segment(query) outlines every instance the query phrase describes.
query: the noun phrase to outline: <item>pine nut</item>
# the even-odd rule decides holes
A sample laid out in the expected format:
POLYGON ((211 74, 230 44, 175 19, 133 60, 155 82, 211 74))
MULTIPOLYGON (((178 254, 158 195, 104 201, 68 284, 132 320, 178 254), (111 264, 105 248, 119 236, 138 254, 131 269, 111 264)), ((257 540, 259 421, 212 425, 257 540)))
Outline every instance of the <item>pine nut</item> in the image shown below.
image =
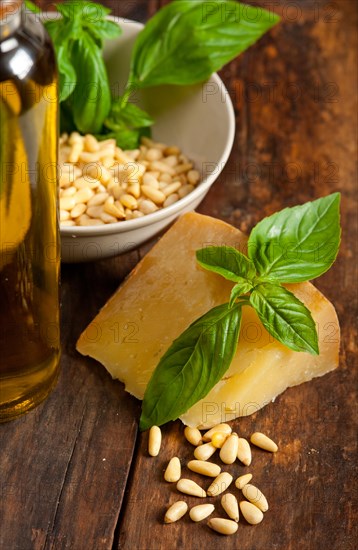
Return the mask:
POLYGON ((151 186, 143 185, 142 186, 142 193, 156 204, 161 204, 165 201, 166 197, 164 193, 159 190, 158 190, 151 186))
POLYGON ((188 506, 186 502, 182 501, 177 501, 169 507, 165 514, 164 521, 166 524, 175 522, 185 515, 188 509, 188 506))
POLYGON ((72 186, 71 186, 62 191, 62 192, 61 196, 65 197, 66 196, 73 196, 77 191, 76 187, 72 186))
POLYGON ((83 149, 83 145, 82 142, 78 142, 73 144, 68 157, 68 162, 74 163, 78 162, 79 158, 80 155, 83 149))
POLYGON ((87 164, 96 162, 99 158, 99 152, 85 152, 83 151, 79 153, 79 154, 76 161, 70 160, 72 161, 70 162, 77 162, 77 161, 82 162, 87 164))
POLYGON ((77 224, 72 220, 65 220, 60 223, 64 226, 74 226, 77 224))
POLYGON ((251 448, 249 443, 246 439, 242 438, 239 438, 238 442, 238 446, 237 457, 245 466, 249 466, 251 464, 252 458, 251 448))
POLYGON ((144 214, 138 210, 133 210, 131 213, 133 218, 137 218, 145 216, 144 215, 144 214))
POLYGON ((251 503, 246 501, 241 501, 240 504, 240 509, 243 516, 248 523, 254 525, 259 524, 263 519, 263 514, 261 510, 251 503))
POLYGON ((60 210, 60 222, 69 220, 70 216, 70 215, 69 211, 65 210, 60 210))
POLYGON ((138 203, 137 205, 137 200, 132 195, 128 194, 123 194, 119 199, 122 205, 131 210, 137 209, 138 203))
POLYGON ((106 223, 114 223, 118 221, 119 220, 115 217, 105 212, 102 212, 100 215, 100 219, 106 223))
POLYGON ((251 484, 247 484, 242 488, 242 492, 246 499, 259 508, 262 512, 266 512, 269 508, 268 503, 266 498, 260 490, 251 484))
POLYGON ((188 426, 186 426, 184 430, 184 435, 188 442, 196 446, 200 445, 202 441, 200 432, 197 428, 193 428, 188 426))
POLYGON ((173 168, 175 168, 178 164, 178 160, 177 156, 173 155, 169 155, 164 159, 163 160, 164 163, 173 168))
POLYGON ((99 144, 96 138, 91 134, 86 134, 84 137, 84 145, 85 149, 89 152, 94 152, 99 150, 99 144))
POLYGON ((204 504, 200 505, 197 505, 192 508, 191 509, 189 513, 190 519, 195 522, 199 522, 206 518, 215 510, 215 506, 212 504, 204 504))
POLYGON ((178 491, 193 496, 204 498, 206 497, 206 493, 204 489, 201 488, 198 484, 193 481, 192 480, 183 478, 178 481, 177 486, 178 491))
POLYGON ((188 163, 184 163, 180 165, 178 165, 175 169, 175 174, 178 175, 182 174, 189 171, 193 168, 193 164, 190 162, 188 163))
POLYGON ((60 210, 64 210, 69 211, 73 209, 76 203, 74 197, 61 197, 59 203, 60 201, 60 210))
POLYGON ((249 473, 238 477, 235 482, 236 487, 241 490, 243 487, 249 483, 253 476, 249 473))
POLYGON ((208 496, 217 496, 223 492, 229 487, 233 480, 233 476, 230 473, 226 472, 221 472, 217 477, 212 483, 209 487, 207 491, 208 496))
POLYGON ((73 197, 76 203, 87 203, 94 195, 94 193, 91 189, 87 188, 83 188, 76 192, 76 193, 73 197))
POLYGON ((161 429, 157 426, 152 426, 149 431, 148 444, 148 451, 150 456, 157 456, 159 453, 161 445, 161 438, 162 440, 161 429))
POLYGON ((98 179, 88 176, 82 177, 76 179, 74 184, 77 189, 82 189, 86 188, 91 189, 95 189, 97 188, 99 184, 99 180, 98 179))
POLYGON ((238 441, 239 439, 237 433, 232 433, 227 439, 224 443, 220 451, 220 459, 226 464, 233 464, 237 458, 238 450, 238 441))
POLYGON ((163 162, 161 161, 154 161, 150 163, 150 169, 155 171, 156 170, 157 170, 162 173, 167 173, 173 176, 177 173, 174 169, 163 162))
POLYGON ((232 429, 229 425, 225 423, 221 423, 213 427, 206 432, 203 436, 203 440, 206 441, 210 441, 212 438, 213 434, 218 433, 218 432, 223 433, 229 435, 232 433, 232 429))
POLYGON ((230 518, 237 522, 239 521, 239 510, 237 498, 231 493, 227 493, 221 497, 221 504, 223 508, 227 514, 230 518))
MULTIPOLYGON (((167 184, 172 183, 173 179, 171 175, 166 173, 164 174, 160 174, 160 182, 162 182, 167 184)), ((159 178, 159 173, 158 176, 159 178)))
POLYGON ((200 179, 200 175, 198 171, 196 170, 190 170, 187 174, 188 183, 189 183, 195 186, 199 181, 200 179))
POLYGON ((173 155, 174 155, 178 156, 180 153, 180 149, 176 146, 167 146, 164 150, 164 154, 168 156, 173 155))
POLYGON ((165 207, 169 206, 173 204, 179 200, 179 195, 176 193, 173 194, 168 196, 166 200, 164 201, 163 206, 164 207, 165 207))
POLYGON ((125 213, 123 207, 120 203, 112 204, 111 203, 106 201, 103 208, 105 212, 117 218, 121 219, 125 218, 125 213))
POLYGON ((228 435, 221 432, 218 432, 213 434, 211 442, 216 448, 220 448, 221 449, 223 445, 229 436, 228 435))
POLYGON ((216 449, 211 443, 207 443, 197 447, 194 451, 194 456, 197 460, 201 460, 205 461, 209 458, 215 453, 216 449))
POLYGON ((138 183, 134 183, 130 185, 129 184, 127 191, 136 198, 139 198, 141 193, 140 184, 138 183))
POLYGON ((234 534, 238 530, 238 526, 237 522, 234 521, 221 518, 213 518, 209 520, 208 525, 211 529, 221 534, 226 535, 230 535, 234 534))
POLYGON ((181 185, 181 183, 177 181, 175 182, 174 182, 165 186, 162 191, 166 197, 174 193, 180 189, 181 185))
POLYGON ((192 185, 188 184, 186 185, 182 185, 178 192, 180 198, 182 198, 186 196, 194 190, 194 188, 192 185))
POLYGON ((149 148, 146 154, 146 159, 149 161, 153 161, 160 160, 163 156, 163 154, 161 150, 156 148, 149 148))
POLYGON ((180 461, 178 457, 173 457, 169 462, 164 474, 164 477, 165 481, 170 482, 176 482, 180 479, 181 475, 181 466, 180 461))
POLYGON ((100 219, 87 217, 89 218, 87 219, 84 218, 82 219, 79 218, 80 219, 80 223, 78 223, 82 226, 89 226, 100 225, 104 225, 104 222, 100 219))
POLYGON ((260 448, 273 453, 277 452, 278 448, 277 444, 267 436, 264 434, 259 432, 255 432, 251 437, 250 440, 253 444, 260 448))
POLYGON ((216 477, 220 474, 221 470, 220 466, 210 462, 198 460, 191 460, 187 465, 189 469, 197 473, 210 477, 216 477))
POLYGON ((87 207, 86 206, 84 203, 79 203, 71 210, 70 214, 73 219, 77 218, 80 216, 85 212, 87 207))
POLYGON ((86 213, 89 217, 94 218, 100 218, 101 215, 103 211, 103 206, 101 205, 99 206, 92 206, 87 208, 86 213))
POLYGON ((107 192, 101 192, 103 193, 98 193, 89 199, 87 205, 90 206, 98 206, 104 204, 108 197, 109 196, 107 192))
POLYGON ((150 186, 156 189, 159 189, 159 183, 156 177, 148 173, 145 173, 143 177, 143 184, 149 186, 150 186))
POLYGON ((138 208, 142 213, 146 215, 156 211, 158 208, 151 200, 147 199, 148 200, 143 200, 138 207, 138 208))

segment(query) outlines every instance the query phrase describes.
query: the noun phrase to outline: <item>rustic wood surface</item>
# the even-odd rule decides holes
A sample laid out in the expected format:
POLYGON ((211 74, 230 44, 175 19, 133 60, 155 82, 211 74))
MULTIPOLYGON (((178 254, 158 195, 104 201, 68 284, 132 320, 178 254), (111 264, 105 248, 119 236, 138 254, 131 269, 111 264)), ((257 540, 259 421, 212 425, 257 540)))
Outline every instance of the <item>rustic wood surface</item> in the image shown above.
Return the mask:
MULTIPOLYGON (((83 550, 142 550, 215 548, 251 550, 315 550, 356 548, 354 528, 357 501, 354 489, 357 427, 355 406, 356 302, 356 163, 356 3, 352 0, 314 0, 262 2, 258 4, 272 7, 282 15, 282 23, 221 73, 233 100, 237 117, 237 135, 230 161, 198 211, 221 218, 247 232, 267 213, 339 190, 342 194, 343 243, 335 267, 316 283, 337 308, 342 330, 340 368, 324 377, 290 390, 255 415, 234 422, 238 432, 245 436, 258 429, 273 435, 281 449, 274 457, 257 449, 251 469, 258 485, 263 488, 272 507, 261 525, 252 528, 242 521, 235 537, 221 537, 211 532, 205 524, 193 524, 187 517, 177 524, 163 525, 164 508, 178 497, 175 488, 161 480, 167 459, 176 454, 185 461, 192 456, 192 447, 183 441, 182 426, 178 422, 165 426, 163 451, 157 459, 147 457, 147 436, 137 434, 140 404, 124 392, 122 384, 112 381, 102 366, 76 353, 74 346, 78 335, 137 262, 153 243, 124 256, 90 265, 66 265, 62 271, 62 368, 59 383, 50 398, 27 416, 1 426, 1 511, 0 546, 2 550, 60 549, 83 550)), ((110 1, 104 2, 118 15, 144 21, 166 2, 151 0, 110 1)), ((245 469, 236 464, 230 469, 239 475, 245 469)), ((188 498, 189 504, 198 504, 197 499, 188 498)))

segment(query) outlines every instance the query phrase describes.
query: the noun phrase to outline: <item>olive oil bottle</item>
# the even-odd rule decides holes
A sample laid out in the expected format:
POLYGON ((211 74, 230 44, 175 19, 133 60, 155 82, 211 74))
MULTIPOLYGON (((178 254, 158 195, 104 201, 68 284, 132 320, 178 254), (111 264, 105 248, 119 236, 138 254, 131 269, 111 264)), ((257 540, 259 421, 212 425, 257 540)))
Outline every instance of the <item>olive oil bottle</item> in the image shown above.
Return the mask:
POLYGON ((21 0, 0 0, 0 421, 6 421, 26 412, 42 401, 55 385, 58 375, 60 350, 59 339, 59 235, 57 209, 58 91, 56 66, 53 47, 43 26, 36 16, 25 11, 21 0))

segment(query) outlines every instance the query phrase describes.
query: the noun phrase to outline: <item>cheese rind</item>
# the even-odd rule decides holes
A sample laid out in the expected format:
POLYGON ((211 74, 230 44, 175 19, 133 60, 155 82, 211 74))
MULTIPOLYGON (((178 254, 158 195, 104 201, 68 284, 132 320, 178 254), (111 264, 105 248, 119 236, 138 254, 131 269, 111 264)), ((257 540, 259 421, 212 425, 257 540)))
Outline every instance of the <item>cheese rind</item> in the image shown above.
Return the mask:
MULTIPOLYGON (((77 348, 80 353, 91 356, 103 364, 112 376, 124 382, 126 390, 141 400, 149 379, 160 358, 174 340, 196 319, 213 307, 228 301, 233 284, 216 274, 203 269, 196 263, 195 250, 210 245, 229 245, 245 253, 247 238, 239 230, 219 220, 194 213, 189 213, 182 216, 141 261, 126 280, 81 335, 77 343, 77 348)), ((271 401, 288 387, 296 385, 322 375, 338 366, 339 326, 334 307, 310 282, 287 286, 310 310, 318 328, 320 355, 315 357, 307 353, 291 351, 271 337, 262 325, 253 309, 244 306, 242 324, 237 352, 229 369, 207 396, 188 410, 181 418, 184 423, 193 427, 209 428, 216 424, 251 414, 271 401)))

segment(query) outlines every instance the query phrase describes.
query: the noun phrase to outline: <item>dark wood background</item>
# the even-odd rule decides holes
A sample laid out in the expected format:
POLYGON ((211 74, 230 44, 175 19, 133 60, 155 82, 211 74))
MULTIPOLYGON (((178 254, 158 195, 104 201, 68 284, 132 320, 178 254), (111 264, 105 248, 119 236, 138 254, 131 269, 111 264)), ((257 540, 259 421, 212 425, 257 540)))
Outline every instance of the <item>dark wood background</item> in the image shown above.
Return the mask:
MULTIPOLYGON (((253 528, 241 522, 237 536, 224 538, 212 533, 204 523, 195 525, 187 518, 174 525, 164 526, 162 520, 166 505, 176 499, 175 489, 161 480, 166 461, 175 453, 184 460, 191 457, 192 449, 183 443, 182 427, 178 422, 164 427, 164 450, 156 460, 146 454, 146 434, 140 436, 136 428, 141 404, 124 392, 122 384, 112 381, 102 366, 75 353, 75 342, 79 334, 152 244, 128 255, 90 265, 66 265, 62 271, 62 370, 58 385, 49 399, 27 416, 1 427, 1 549, 142 550, 216 548, 251 550, 312 550, 356 548, 354 528, 356 457, 356 324, 356 177, 356 75, 357 17, 355 0, 302 0, 268 2, 282 17, 282 23, 221 72, 235 105, 237 120, 236 140, 228 165, 198 210, 222 219, 247 232, 264 216, 286 206, 294 205, 338 190, 342 191, 343 240, 339 257, 333 269, 317 281, 317 285, 336 306, 342 327, 342 342, 339 369, 329 375, 290 390, 256 414, 236 422, 237 431, 246 435, 257 429, 274 434, 281 450, 275 457, 256 451, 252 469, 259 487, 265 488, 271 507, 262 524, 253 528)), ((116 15, 144 21, 164 3, 156 0, 105 1, 116 15)), ((43 0, 41 7, 52 4, 43 0)))

